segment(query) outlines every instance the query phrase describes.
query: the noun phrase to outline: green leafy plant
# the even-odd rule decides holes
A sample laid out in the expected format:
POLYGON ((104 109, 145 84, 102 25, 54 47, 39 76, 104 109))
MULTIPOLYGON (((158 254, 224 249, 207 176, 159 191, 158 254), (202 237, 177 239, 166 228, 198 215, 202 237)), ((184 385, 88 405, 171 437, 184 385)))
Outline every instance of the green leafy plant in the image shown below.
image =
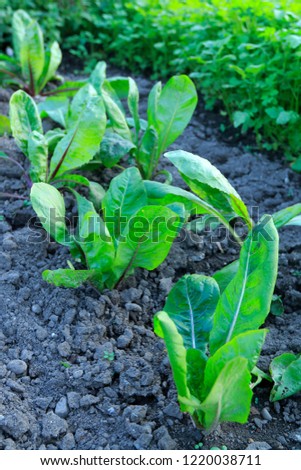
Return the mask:
POLYGON ((173 205, 172 209, 168 207, 149 205, 143 181, 137 168, 132 167, 126 170, 112 180, 109 188, 102 201, 103 219, 96 211, 92 203, 71 189, 76 198, 79 218, 76 233, 69 232, 65 220, 65 207, 63 198, 56 188, 45 183, 35 183, 31 190, 31 202, 45 230, 59 243, 69 247, 76 261, 86 265, 86 269, 59 269, 55 271, 44 271, 43 279, 58 286, 77 287, 86 281, 92 282, 100 291, 105 287, 112 288, 133 272, 137 267, 152 270, 159 266, 168 254, 173 241, 181 227, 183 210, 181 205, 173 205))
MULTIPOLYGON (((36 105, 33 99, 23 90, 19 90, 12 95, 10 102, 10 118, 13 138, 30 163, 29 174, 31 182, 44 182, 51 183, 57 186, 73 186, 79 184, 91 187, 91 183, 83 176, 71 173, 91 160, 97 152, 106 127, 106 116, 104 104, 102 98, 98 96, 90 96, 70 119, 70 124, 66 133, 56 130, 50 131, 44 134, 41 119, 36 105)), ((97 190, 95 182, 93 188, 97 190)))
POLYGON ((110 80, 111 91, 106 89, 103 98, 106 102, 110 125, 100 150, 105 166, 111 166, 117 163, 122 155, 120 148, 125 149, 129 148, 144 179, 152 179, 155 173, 161 155, 183 132, 190 120, 197 104, 197 93, 191 80, 185 75, 173 76, 162 89, 161 81, 154 85, 148 97, 147 122, 139 118, 139 92, 134 80, 130 78, 110 80), (113 104, 112 99, 112 89, 120 99, 126 97, 131 119, 126 119, 121 108, 113 104))
MULTIPOLYGON (((163 155, 176 167, 184 181, 194 194, 180 188, 167 184, 151 181, 144 181, 149 200, 153 204, 168 204, 180 202, 186 207, 186 220, 193 218, 187 225, 188 229, 196 231, 204 229, 207 223, 214 229, 221 224, 226 227, 238 243, 242 245, 242 241, 237 232, 235 223, 238 218, 243 221, 247 230, 250 231, 254 225, 246 206, 237 192, 221 172, 206 159, 182 150, 174 150, 163 155)), ((291 225, 300 225, 301 203, 299 203, 280 210, 271 216, 277 229, 291 225)), ((238 263, 235 262, 225 268, 225 273, 227 272, 230 280, 236 271, 238 263)))
POLYGON ((44 46, 44 42, 42 30, 36 20, 33 20, 24 10, 18 10, 13 14, 12 29, 12 35, 14 51, 14 58, 3 54, 0 55, 0 79, 3 83, 16 84, 22 87, 32 96, 39 94, 51 79, 55 78, 56 73, 62 59, 62 55, 59 45, 55 40, 45 52, 44 46))
POLYGON ((173 288, 168 296, 164 309, 155 316, 155 332, 164 339, 168 353, 178 393, 178 397, 182 411, 190 413, 197 425, 210 430, 214 429, 220 422, 229 421, 245 423, 249 414, 252 395, 252 373, 256 365, 267 331, 260 328, 269 312, 277 274, 278 252, 278 234, 271 217, 266 216, 251 230, 241 249, 237 273, 221 294, 219 286, 215 279, 200 275, 186 275, 173 288))
POLYGON ((67 96, 50 97, 38 105, 42 117, 48 116, 62 126, 68 128, 85 102, 92 96, 99 95, 104 101, 108 122, 106 132, 95 160, 107 167, 114 167, 127 153, 134 159, 144 179, 150 179, 154 176, 160 157, 163 153, 184 131, 190 120, 197 104, 197 94, 193 82, 185 75, 175 76, 170 79, 162 89, 161 81, 155 84, 148 97, 147 122, 139 116, 139 92, 135 81, 129 77, 120 77, 106 78, 106 66, 105 62, 99 62, 91 74, 86 84, 79 90, 70 104, 67 96), (123 105, 123 101, 126 101, 130 116, 129 118, 123 105))
POLYGON ((114 352, 105 351, 103 354, 103 358, 111 362, 112 361, 113 361, 115 356, 114 352))

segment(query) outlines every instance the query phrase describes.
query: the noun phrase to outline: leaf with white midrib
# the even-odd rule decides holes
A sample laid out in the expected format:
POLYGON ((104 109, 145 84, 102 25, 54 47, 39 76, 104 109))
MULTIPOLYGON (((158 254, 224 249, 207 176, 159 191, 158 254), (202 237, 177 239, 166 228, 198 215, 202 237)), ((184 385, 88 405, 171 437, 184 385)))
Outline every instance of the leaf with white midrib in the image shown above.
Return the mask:
POLYGON ((238 269, 232 280, 224 290, 217 305, 214 317, 214 321, 212 330, 210 334, 210 353, 213 354, 222 346, 238 335, 246 331, 258 329, 263 323, 269 311, 277 275, 278 259, 278 233, 271 216, 264 216, 259 223, 249 234, 243 245, 241 250, 238 269))
POLYGON ((212 327, 212 318, 219 296, 219 291, 217 283, 211 278, 201 275, 187 275, 180 279, 170 292, 167 299, 164 309, 176 325, 178 330, 182 337, 186 348, 198 349, 202 351, 206 351, 206 346, 209 339, 209 334, 212 327))

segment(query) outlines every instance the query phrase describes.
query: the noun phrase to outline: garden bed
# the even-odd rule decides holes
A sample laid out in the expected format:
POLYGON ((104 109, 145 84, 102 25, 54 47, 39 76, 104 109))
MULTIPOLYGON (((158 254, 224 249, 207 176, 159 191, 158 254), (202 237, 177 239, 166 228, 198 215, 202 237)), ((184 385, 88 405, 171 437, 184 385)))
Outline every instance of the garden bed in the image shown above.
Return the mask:
MULTIPOLYGON (((202 236, 181 236, 174 244, 166 261, 155 271, 140 270, 117 290, 105 291, 101 296, 91 287, 68 290, 51 286, 42 281, 42 270, 64 267, 69 256, 67 249, 45 239, 44 231, 34 228, 34 213, 22 198, 27 197, 28 191, 21 172, 8 161, 0 161, 0 192, 18 194, 21 199, 1 199, 4 219, 0 223, 1 251, 0 320, 0 449, 191 449, 202 441, 204 449, 225 445, 230 449, 261 448, 286 449, 301 449, 301 417, 300 394, 272 405, 268 400, 270 388, 265 382, 256 387, 248 425, 224 424, 209 436, 194 428, 190 418, 180 412, 163 341, 154 335, 152 321, 154 313, 162 308, 167 294, 173 283, 186 273, 201 273, 209 275, 238 257, 238 246, 226 237, 224 230, 202 236)), ((263 154, 251 154, 241 145, 223 141, 218 129, 218 116, 206 113, 200 104, 187 130, 171 148, 181 148, 209 159, 230 181, 247 204, 255 220, 264 213, 271 213, 301 200, 300 175, 294 173, 280 160, 274 161, 263 154)), ((266 371, 273 357, 287 351, 300 353, 301 273, 301 247, 300 230, 296 227, 288 227, 280 230, 280 248, 279 271, 276 293, 282 297, 285 313, 278 317, 270 315, 266 324, 269 331, 259 364, 266 371)), ((23 157, 11 139, 2 137, 1 150, 23 163, 23 157)), ((151 81, 137 78, 142 109, 146 110, 148 93, 152 85, 151 81)), ((171 165, 163 159, 160 166, 173 174, 175 184, 186 187, 171 165)), ((103 183, 112 178, 112 170, 99 171, 90 178, 103 183)), ((4 91, 0 96, 0 112, 7 113, 9 94, 4 91)), ((72 212, 72 198, 66 200, 68 210, 72 212)))

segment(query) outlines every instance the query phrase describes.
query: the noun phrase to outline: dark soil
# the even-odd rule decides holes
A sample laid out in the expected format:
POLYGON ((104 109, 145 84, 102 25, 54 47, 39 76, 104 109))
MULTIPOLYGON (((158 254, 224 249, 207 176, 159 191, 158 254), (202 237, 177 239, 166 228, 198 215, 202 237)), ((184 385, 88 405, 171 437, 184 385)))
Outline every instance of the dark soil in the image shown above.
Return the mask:
MULTIPOLYGON (((107 291, 100 295, 88 286, 73 290, 56 288, 41 281, 42 270, 64 267, 70 257, 66 249, 46 239, 44 232, 33 228, 33 212, 23 199, 29 197, 26 182, 20 170, 8 161, 0 161, 0 192, 18 194, 22 199, 11 199, 2 195, 2 209, 3 219, 0 223, 1 256, 0 289, 0 449, 192 449, 201 441, 204 449, 225 445, 230 449, 262 448, 285 449, 301 449, 301 418, 300 395, 272 405, 269 401, 270 384, 261 383, 256 389, 248 425, 224 424, 208 437, 194 428, 190 419, 180 412, 170 369, 163 342, 154 335, 152 327, 153 314, 164 306, 165 298, 173 283, 186 273, 211 274, 237 257, 238 249, 222 230, 213 235, 182 237, 174 244, 166 261, 154 273, 140 270, 117 290, 107 291)), ((187 130, 172 148, 182 148, 207 158, 227 177, 247 204, 255 219, 265 213, 271 213, 301 200, 300 175, 293 173, 282 160, 275 161, 260 153, 251 154, 228 133, 226 143, 218 129, 219 117, 208 113, 200 106, 187 130)), ((259 365, 266 371, 272 358, 287 350, 300 354, 301 322, 301 245, 300 228, 287 227, 281 230, 279 272, 276 293, 282 297, 285 312, 280 318, 270 315, 266 324, 269 332, 259 365)), ((2 137, 0 148, 23 164, 24 158, 10 138, 2 137)), ((137 79, 141 95, 141 108, 145 111, 150 82, 144 79, 137 79)), ((9 93, 1 91, 0 113, 7 113, 9 93)), ((172 167, 163 159, 160 167, 173 172, 175 184, 185 186, 172 167)), ((94 180, 109 182, 112 172, 97 171, 93 176, 94 180)), ((67 199, 68 208, 72 210, 72 200, 67 199)))

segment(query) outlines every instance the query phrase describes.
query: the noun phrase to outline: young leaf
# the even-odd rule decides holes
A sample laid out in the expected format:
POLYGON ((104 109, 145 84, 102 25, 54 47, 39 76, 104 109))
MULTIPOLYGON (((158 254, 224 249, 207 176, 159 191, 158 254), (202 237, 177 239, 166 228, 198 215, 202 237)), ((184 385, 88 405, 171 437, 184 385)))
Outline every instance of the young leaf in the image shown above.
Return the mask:
MULTIPOLYGON (((186 351, 183 342, 183 338, 178 332, 176 326, 167 313, 163 311, 156 313, 154 320, 154 330, 157 335, 164 339, 170 362, 178 394, 179 402, 183 397, 190 401, 191 395, 187 383, 187 374, 186 351)), ((181 411, 194 411, 187 407, 181 403, 181 411)))
POLYGON ((123 233, 117 249, 113 270, 114 274, 109 283, 111 287, 121 278, 125 277, 133 271, 137 267, 153 270, 161 264, 166 257, 176 236, 181 225, 179 217, 172 211, 166 207, 156 206, 146 206, 137 211, 128 223, 123 233))
POLYGON ((103 200, 103 207, 105 220, 111 234, 115 239, 117 241, 124 228, 128 223, 131 216, 137 212, 141 208, 147 205, 147 197, 142 178, 137 168, 134 167, 130 167, 112 180, 109 188, 103 200))
POLYGON ((28 137, 28 157, 31 163, 30 168, 30 177, 32 182, 45 182, 47 178, 48 162, 48 146, 46 137, 42 134, 34 130, 28 137))
POLYGON ((139 108, 139 92, 137 86, 135 82, 132 78, 129 78, 128 81, 129 86, 128 99, 128 106, 131 114, 134 120, 136 137, 136 141, 137 143, 138 139, 140 129, 139 108))
POLYGON ((12 134, 17 144, 23 153, 28 157, 28 137, 33 131, 37 131, 38 133, 43 134, 43 130, 41 121, 37 107, 33 99, 28 94, 21 90, 19 90, 13 94, 10 100, 10 118, 12 134))
POLYGON ((246 423, 248 418, 251 403, 252 393, 250 386, 251 375, 248 369, 248 362, 246 358, 240 357, 235 357, 225 365, 217 377, 212 388, 206 398, 201 404, 201 409, 203 413, 202 418, 205 429, 214 429, 219 423, 227 421, 242 423, 246 423))
POLYGON ((56 41, 52 43, 49 51, 46 51, 45 58, 44 68, 38 84, 38 91, 41 91, 50 80, 54 77, 57 70, 62 60, 62 53, 58 43, 56 41))
POLYGON ((101 95, 101 90, 103 85, 106 78, 106 63, 102 61, 98 62, 91 74, 89 78, 89 83, 91 83, 95 89, 98 95, 101 95))
POLYGON ((209 339, 209 334, 212 328, 213 316, 219 297, 219 291, 217 283, 211 278, 201 275, 193 274, 195 275, 186 275, 179 280, 169 293, 163 310, 168 314, 175 324, 179 333, 182 337, 186 349, 191 348, 206 351, 206 346, 209 339))
POLYGON ((275 383, 271 392, 270 400, 273 402, 282 399, 286 398, 292 395, 301 391, 301 356, 289 353, 285 353, 273 359, 270 366, 270 370, 272 378, 275 383))
POLYGON ((136 155, 136 160, 141 172, 142 176, 146 179, 151 179, 158 162, 158 135, 156 131, 153 127, 149 127, 144 134, 141 141, 139 149, 136 155))
POLYGON ((66 172, 79 167, 91 160, 98 150, 100 142, 105 131, 106 123, 106 118, 104 106, 101 97, 96 96, 91 98, 80 114, 76 123, 73 128, 69 130, 66 136, 60 141, 55 149, 50 166, 51 173, 50 180, 58 177, 66 172))
POLYGON ((147 113, 148 119, 148 125, 154 127, 156 122, 156 118, 158 106, 158 102, 161 94, 162 89, 162 85, 160 81, 153 86, 153 87, 150 93, 149 92, 148 103, 147 113))
POLYGON ((12 34, 14 53, 18 62, 21 63, 21 48, 23 47, 26 30, 29 26, 32 21, 31 17, 23 10, 18 10, 14 12, 12 22, 12 34))
POLYGON ((110 127, 112 131, 118 134, 123 138, 130 141, 132 140, 132 136, 129 128, 124 114, 120 107, 114 100, 111 95, 111 91, 109 83, 105 82, 102 88, 101 95, 104 101, 107 114, 109 118, 110 122, 110 127))
POLYGON ((34 95, 39 92, 39 88, 38 84, 44 69, 45 58, 44 47, 43 34, 41 29, 37 22, 34 20, 27 26, 23 42, 21 46, 20 55, 21 68, 23 77, 29 81, 31 94, 34 95))
POLYGON ((65 222, 65 208, 64 199, 56 188, 45 183, 41 182, 42 183, 35 183, 32 187, 30 196, 32 205, 39 218, 41 223, 46 231, 59 243, 63 245, 70 245, 70 239, 65 222))
POLYGON ((190 188, 195 193, 203 200, 215 208, 229 215, 231 214, 235 217, 241 217, 247 222, 249 227, 253 226, 245 205, 236 191, 218 169, 212 165, 209 161, 196 155, 180 150, 168 152, 164 155, 176 166, 183 179, 190 188))
MULTIPOLYGON (((184 75, 172 77, 165 86, 157 99, 152 97, 152 102, 157 101, 157 103, 151 111, 152 118, 155 117, 155 122, 153 123, 158 135, 158 156, 181 135, 188 124, 192 116, 197 104, 197 93, 194 85, 190 78, 184 75)), ((159 88, 153 92, 158 93, 159 88)))
POLYGON ((278 233, 270 216, 264 216, 259 223, 249 234, 242 247, 239 262, 239 267, 236 275, 224 290, 219 301, 215 312, 213 328, 210 335, 210 351, 212 355, 224 344, 228 342, 237 335, 249 330, 256 329, 263 323, 270 310, 270 306, 277 276, 278 254, 278 233))

